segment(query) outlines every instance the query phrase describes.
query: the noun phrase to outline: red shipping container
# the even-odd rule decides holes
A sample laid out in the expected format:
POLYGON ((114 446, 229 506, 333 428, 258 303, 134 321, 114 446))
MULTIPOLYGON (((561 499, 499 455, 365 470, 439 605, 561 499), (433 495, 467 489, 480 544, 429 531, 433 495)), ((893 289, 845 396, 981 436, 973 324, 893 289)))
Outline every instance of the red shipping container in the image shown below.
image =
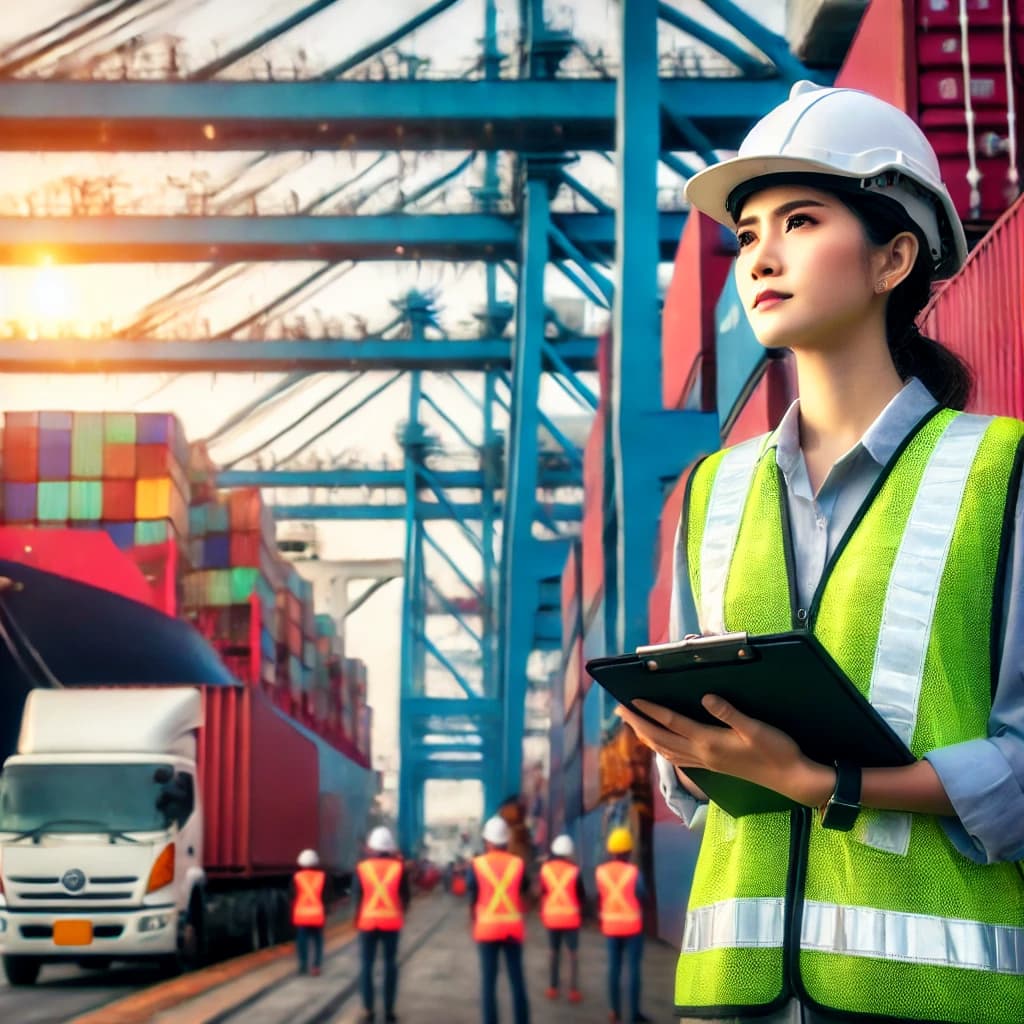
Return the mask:
POLYGON ((11 417, 15 414, 8 414, 8 425, 4 432, 3 441, 3 479, 12 482, 31 483, 38 481, 39 453, 39 433, 37 428, 10 425, 11 417))
POLYGON ((976 159, 976 166, 981 175, 978 185, 980 200, 980 209, 974 213, 971 209, 971 191, 967 176, 971 165, 966 157, 941 156, 940 163, 943 178, 958 213, 962 219, 994 220, 1004 212, 1017 196, 1019 188, 1012 185, 1008 180, 1009 162, 1006 157, 976 159))
POLYGON ((233 532, 230 536, 230 560, 231 566, 256 567, 260 566, 261 544, 261 535, 256 532, 233 532))
POLYGON ((584 511, 582 527, 582 614, 585 621, 589 620, 590 615, 604 591, 604 505, 605 435, 606 407, 602 405, 596 412, 584 452, 584 511))
MULTIPOLYGON (((963 72, 959 70, 925 70, 919 76, 919 99, 922 107, 943 106, 964 107, 965 87, 963 72)), ((1006 108, 1008 98, 1006 73, 1003 69, 973 68, 970 78, 970 94, 973 107, 1006 108)))
POLYGON ((135 509, 136 485, 134 480, 118 480, 104 480, 102 488, 102 519, 111 522, 129 522, 135 520, 135 509))
POLYGON ((686 490, 692 467, 688 467, 679 478, 666 499, 660 519, 656 557, 656 576, 649 600, 649 643, 664 643, 678 638, 669 636, 669 616, 674 567, 674 556, 676 535, 679 524, 686 490))
POLYGON ((969 363, 975 375, 975 387, 969 408, 975 411, 1024 418, 1024 321, 1021 316, 1024 269, 1024 201, 1022 197, 1005 213, 972 252, 963 269, 940 290, 924 312, 921 331, 951 348, 969 363))
POLYGON ((103 475, 106 480, 136 479, 136 446, 130 444, 116 443, 105 443, 103 453, 103 475))
MULTIPOLYGON (((927 29, 954 27, 959 26, 960 0, 917 0, 917 19, 920 27, 927 29)), ((966 0, 966 10, 969 27, 999 26, 1002 21, 1002 0, 966 0)))
POLYGON ((714 355, 715 326, 714 321, 716 303, 732 263, 732 251, 725 243, 725 229, 703 214, 695 213, 688 217, 676 255, 674 271, 665 299, 662 327, 663 403, 666 408, 694 407, 706 411, 714 411, 716 390, 714 355), (690 398, 699 381, 700 393, 690 398))
MULTIPOLYGON (((919 33, 917 41, 917 55, 920 69, 947 67, 962 68, 962 37, 958 28, 940 31, 919 33)), ((986 68, 1005 69, 1003 32, 998 29, 971 31, 968 36, 968 56, 971 69, 986 68)))
POLYGON ((229 493, 229 510, 230 524, 232 531, 260 530, 263 507, 261 494, 258 488, 234 488, 229 493))
POLYGON ((845 60, 835 82, 836 86, 865 90, 905 111, 913 112, 917 110, 916 72, 914 54, 916 36, 912 8, 901 0, 873 0, 867 6, 845 60))
POLYGON ((142 444, 135 446, 136 474, 139 478, 160 478, 172 475, 172 465, 174 461, 169 448, 162 444, 142 444))

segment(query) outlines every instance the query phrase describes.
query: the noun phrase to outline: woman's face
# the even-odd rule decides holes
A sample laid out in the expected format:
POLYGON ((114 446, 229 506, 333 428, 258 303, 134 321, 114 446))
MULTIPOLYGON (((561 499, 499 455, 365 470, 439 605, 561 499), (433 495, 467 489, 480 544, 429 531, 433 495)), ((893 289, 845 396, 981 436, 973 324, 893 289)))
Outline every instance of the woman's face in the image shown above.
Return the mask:
POLYGON ((739 250, 735 268, 738 291, 755 335, 764 347, 825 350, 841 343, 881 309, 876 287, 883 275, 884 253, 869 244, 860 221, 840 200, 825 192, 799 185, 771 187, 751 195, 742 208, 736 228, 739 250))

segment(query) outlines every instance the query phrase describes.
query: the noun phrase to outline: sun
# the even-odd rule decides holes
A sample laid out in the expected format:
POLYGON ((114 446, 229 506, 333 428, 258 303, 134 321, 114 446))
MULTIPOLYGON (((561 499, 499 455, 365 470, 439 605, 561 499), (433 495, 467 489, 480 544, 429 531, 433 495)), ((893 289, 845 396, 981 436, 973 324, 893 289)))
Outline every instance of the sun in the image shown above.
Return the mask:
POLYGON ((74 296, 72 287, 66 270, 54 264, 52 257, 44 256, 34 275, 29 291, 30 316, 41 324, 67 320, 71 316, 74 306, 74 296))

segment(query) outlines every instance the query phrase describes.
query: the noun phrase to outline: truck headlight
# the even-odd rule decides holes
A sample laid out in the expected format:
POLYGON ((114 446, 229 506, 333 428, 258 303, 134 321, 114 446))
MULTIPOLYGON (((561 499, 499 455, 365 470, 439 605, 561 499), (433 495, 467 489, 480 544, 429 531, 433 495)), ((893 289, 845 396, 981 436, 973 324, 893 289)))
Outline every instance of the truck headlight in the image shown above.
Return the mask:
POLYGON ((170 915, 166 914, 144 915, 139 921, 139 931, 145 933, 160 930, 166 927, 170 920, 170 915))

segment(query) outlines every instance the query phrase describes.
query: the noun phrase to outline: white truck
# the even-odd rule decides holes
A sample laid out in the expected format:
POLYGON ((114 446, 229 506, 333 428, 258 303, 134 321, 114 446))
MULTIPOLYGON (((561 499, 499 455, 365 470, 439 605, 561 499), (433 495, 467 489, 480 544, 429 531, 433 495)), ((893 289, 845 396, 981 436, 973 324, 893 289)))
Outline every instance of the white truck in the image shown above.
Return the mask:
POLYGON ((280 942, 291 933, 289 891, 298 851, 312 846, 341 892, 354 865, 375 789, 375 774, 317 736, 275 706, 266 694, 247 686, 39 688, 28 693, 16 753, 6 760, 0 780, 0 945, 6 977, 12 985, 33 985, 45 963, 68 962, 100 968, 115 960, 152 960, 171 970, 280 942))

